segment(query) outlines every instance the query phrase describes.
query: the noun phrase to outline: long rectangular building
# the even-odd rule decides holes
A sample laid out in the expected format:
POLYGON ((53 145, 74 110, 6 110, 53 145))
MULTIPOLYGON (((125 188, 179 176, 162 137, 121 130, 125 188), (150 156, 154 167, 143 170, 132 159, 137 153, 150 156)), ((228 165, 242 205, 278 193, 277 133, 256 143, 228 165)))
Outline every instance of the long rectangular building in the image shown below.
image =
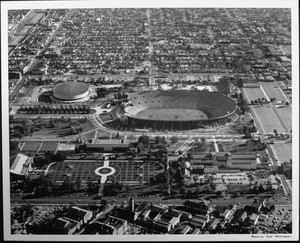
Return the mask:
POLYGON ((256 153, 251 153, 235 154, 220 152, 222 153, 212 153, 200 154, 192 155, 191 158, 190 163, 192 168, 194 169, 203 168, 202 166, 206 167, 209 166, 217 166, 218 168, 237 169, 256 169, 259 158, 257 158, 256 153))

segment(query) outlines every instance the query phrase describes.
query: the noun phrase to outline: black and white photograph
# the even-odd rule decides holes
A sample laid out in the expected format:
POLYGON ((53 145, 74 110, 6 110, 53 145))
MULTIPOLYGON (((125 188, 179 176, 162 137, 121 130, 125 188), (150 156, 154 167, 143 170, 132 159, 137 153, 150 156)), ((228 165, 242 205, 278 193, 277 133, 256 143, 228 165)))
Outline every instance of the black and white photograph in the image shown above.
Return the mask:
POLYGON ((3 219, 4 240, 29 241, 150 241, 299 241, 299 20, 297 0, 251 1, 226 0, 194 1, 91 1, 13 1, 1 2, 1 56, 3 219))

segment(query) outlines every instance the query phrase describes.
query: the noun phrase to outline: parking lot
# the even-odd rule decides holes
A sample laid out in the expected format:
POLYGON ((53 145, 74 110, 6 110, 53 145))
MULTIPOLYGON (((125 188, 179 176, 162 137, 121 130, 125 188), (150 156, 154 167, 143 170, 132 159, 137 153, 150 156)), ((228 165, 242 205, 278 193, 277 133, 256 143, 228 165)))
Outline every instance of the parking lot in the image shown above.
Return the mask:
POLYGON ((292 221, 292 205, 276 205, 274 210, 273 213, 269 213, 268 216, 269 217, 265 220, 259 220, 259 227, 260 227, 270 233, 271 233, 277 230, 280 226, 284 226, 288 224, 292 221))

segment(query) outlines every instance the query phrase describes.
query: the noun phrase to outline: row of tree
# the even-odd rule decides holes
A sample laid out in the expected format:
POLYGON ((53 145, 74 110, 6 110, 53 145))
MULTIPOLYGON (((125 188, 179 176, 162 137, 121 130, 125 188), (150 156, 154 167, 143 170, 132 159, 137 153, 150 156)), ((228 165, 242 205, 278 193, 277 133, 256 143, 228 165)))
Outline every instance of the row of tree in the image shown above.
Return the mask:
POLYGON ((237 104, 240 110, 241 114, 243 114, 244 115, 247 110, 248 112, 248 107, 247 102, 244 98, 241 92, 238 96, 237 104))
POLYGON ((90 111, 90 107, 87 105, 77 105, 79 106, 73 105, 33 105, 35 106, 29 105, 31 106, 22 106, 19 108, 19 112, 21 113, 30 114, 88 114, 90 111))

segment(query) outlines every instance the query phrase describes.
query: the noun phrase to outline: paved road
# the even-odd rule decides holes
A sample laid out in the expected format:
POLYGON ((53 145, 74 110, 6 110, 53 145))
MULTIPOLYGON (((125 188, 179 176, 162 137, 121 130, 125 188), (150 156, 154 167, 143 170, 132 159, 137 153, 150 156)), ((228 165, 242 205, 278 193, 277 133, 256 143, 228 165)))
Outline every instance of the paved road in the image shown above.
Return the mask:
MULTIPOLYGON (((18 205, 23 204, 28 202, 34 205, 69 205, 72 203, 76 203, 76 205, 82 205, 99 203, 100 200, 93 199, 92 195, 91 197, 70 197, 66 196, 56 197, 38 198, 30 199, 23 200, 20 195, 16 195, 11 197, 11 205, 18 205)), ((174 198, 165 200, 161 197, 134 197, 136 202, 153 202, 154 204, 173 205, 181 205, 188 199, 174 198)), ((214 205, 228 205, 241 203, 239 204, 243 205, 250 204, 255 200, 252 198, 237 197, 239 198, 233 198, 227 199, 223 198, 217 199, 213 199, 211 200, 214 205)), ((268 199, 269 203, 277 205, 291 205, 291 198, 280 197, 275 199, 268 199)), ((110 197, 105 197, 109 203, 120 204, 125 201, 129 201, 129 194, 128 198, 110 197)))
POLYGON ((280 175, 281 184, 283 187, 284 191, 286 195, 291 195, 292 193, 291 187, 287 182, 284 176, 282 175, 280 175))
POLYGON ((54 31, 55 32, 50 33, 50 34, 47 39, 44 45, 46 47, 44 47, 38 51, 37 55, 33 58, 30 64, 24 68, 24 72, 25 74, 33 69, 38 62, 37 61, 36 57, 47 48, 49 44, 54 38, 57 34, 57 33, 60 29, 63 23, 65 23, 72 15, 74 11, 75 10, 70 10, 65 16, 54 31))
MULTIPOLYGON (((23 82, 25 78, 24 77, 18 81, 15 85, 11 93, 10 94, 10 101, 12 101, 15 97, 18 91, 21 90, 23 82)), ((61 26, 73 13, 73 11, 69 11, 71 12, 68 12, 62 21, 57 28, 53 33, 52 32, 50 37, 49 35, 49 38, 46 43, 46 45, 54 38, 57 33, 57 32, 61 27, 61 26)), ((25 67, 24 69, 25 71, 27 69, 28 70, 23 72, 25 73, 33 69, 33 68, 37 62, 36 61, 36 56, 37 56, 46 48, 42 48, 38 53, 38 54, 34 56, 29 66, 25 67)), ((25 19, 24 17, 23 21, 25 19)), ((32 12, 31 10, 30 12, 32 12)))

